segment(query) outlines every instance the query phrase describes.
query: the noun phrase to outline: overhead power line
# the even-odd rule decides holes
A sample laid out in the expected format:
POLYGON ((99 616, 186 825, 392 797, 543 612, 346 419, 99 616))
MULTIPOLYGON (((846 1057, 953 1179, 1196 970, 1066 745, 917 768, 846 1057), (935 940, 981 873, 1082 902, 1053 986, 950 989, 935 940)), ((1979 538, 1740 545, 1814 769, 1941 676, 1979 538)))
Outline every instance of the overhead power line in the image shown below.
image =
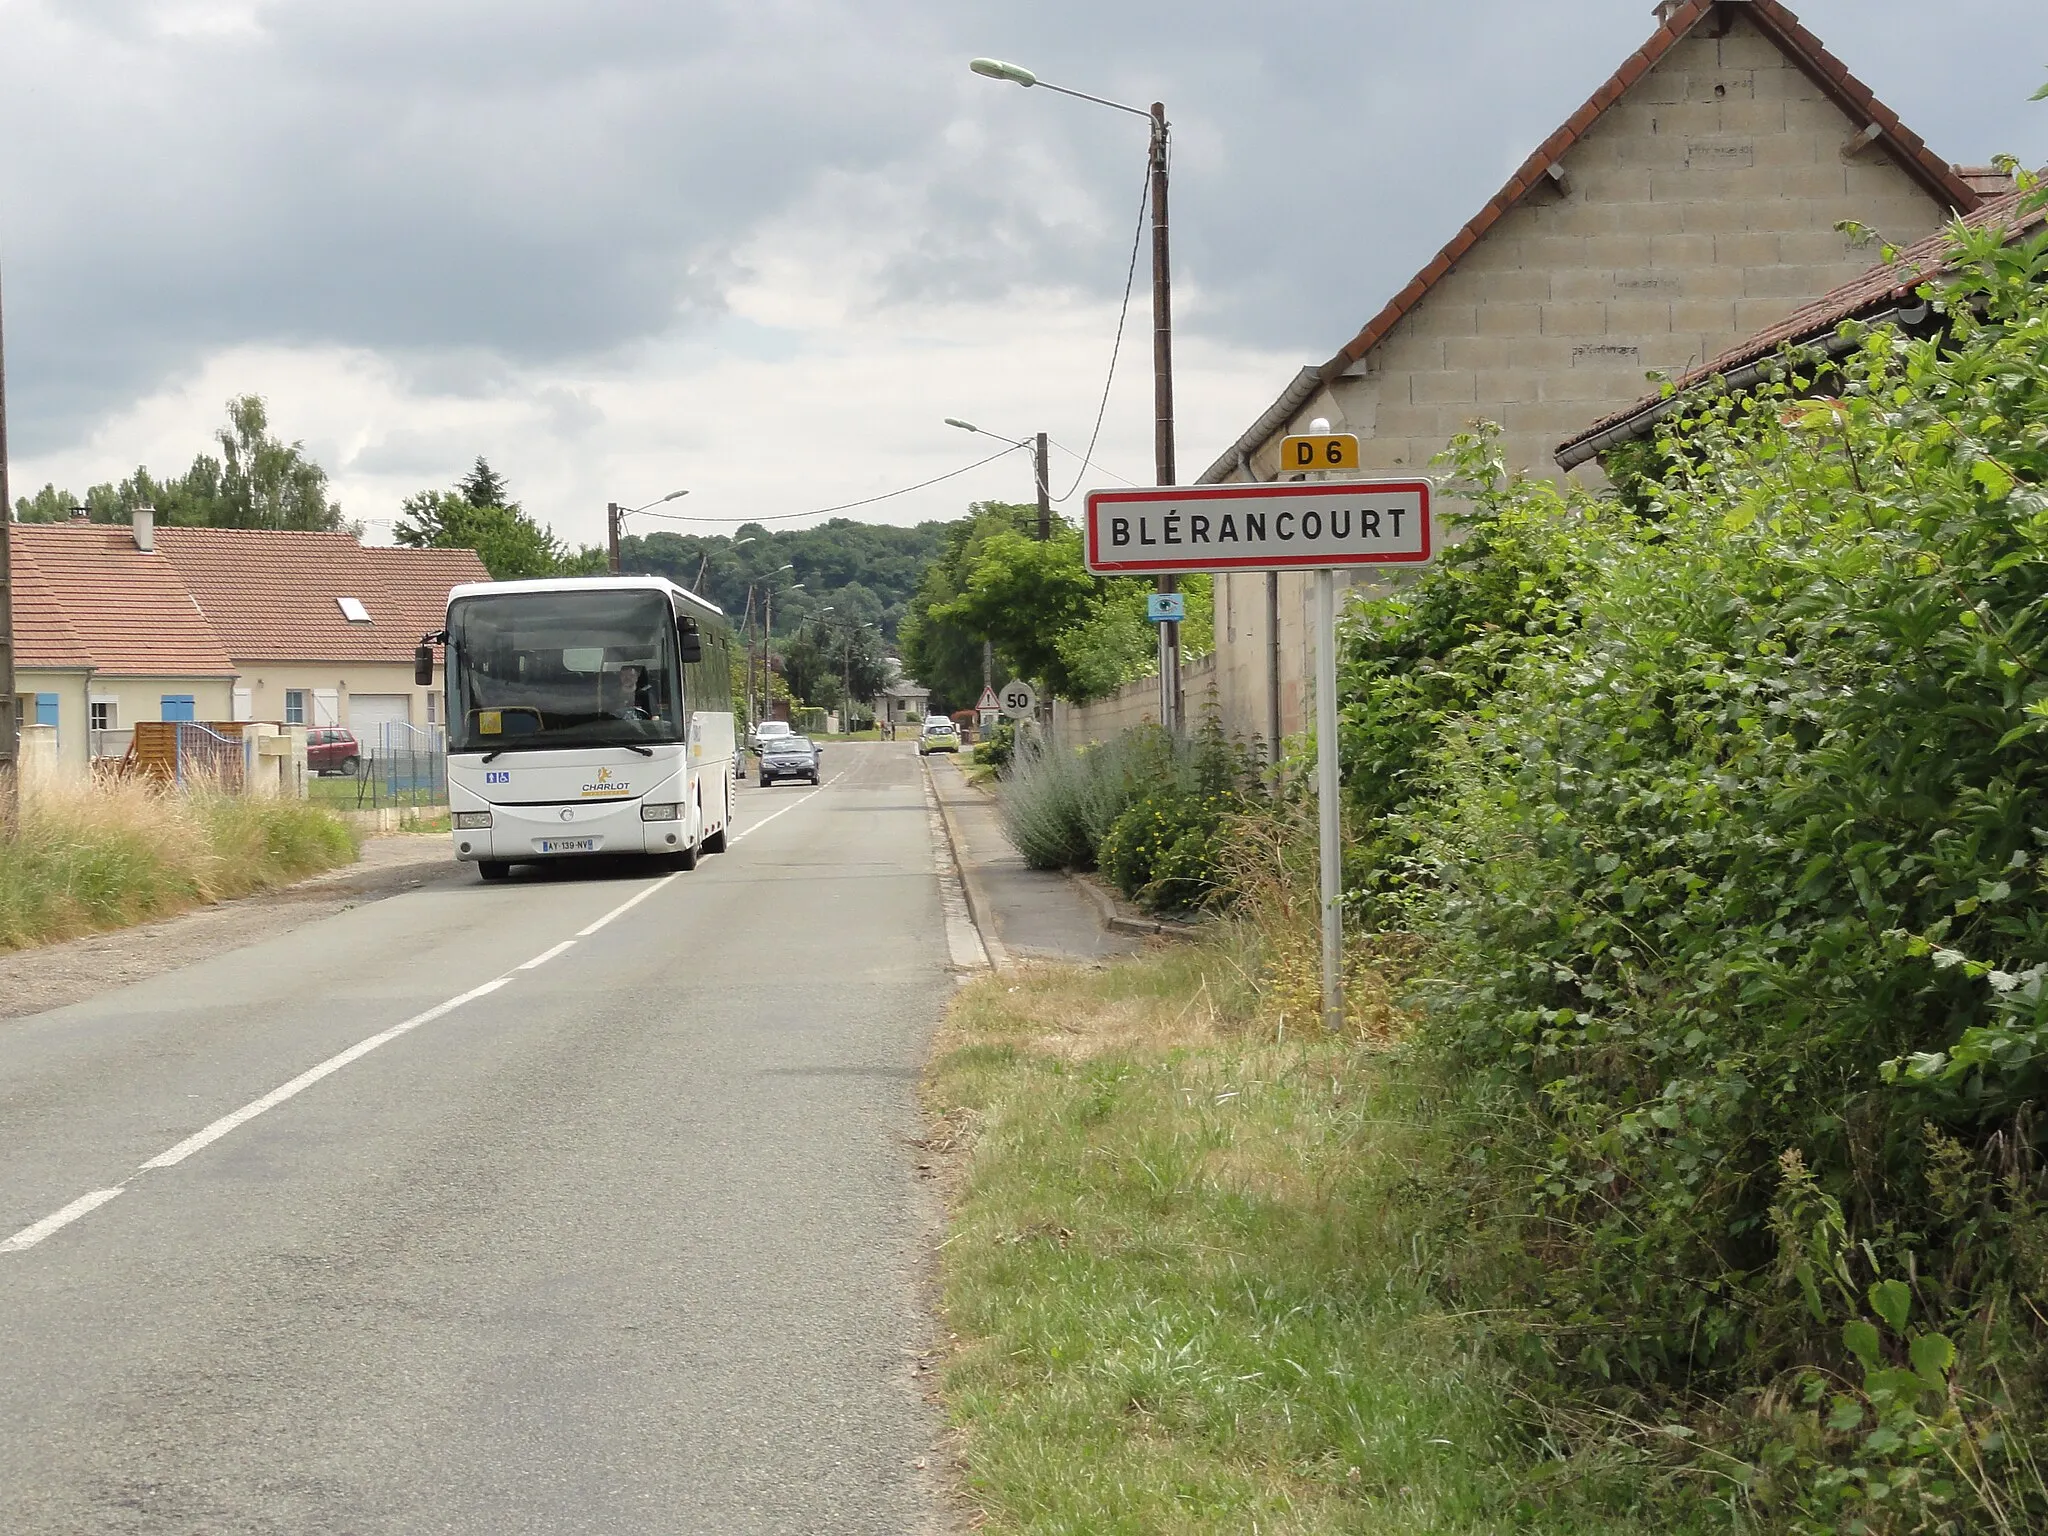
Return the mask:
POLYGON ((1099 438, 1120 353, 1121 343, 1126 325, 1139 254, 1143 241, 1150 194, 1150 164, 1142 186, 1137 222, 1112 354, 1088 448, 1074 482, 1065 494, 1051 500, 1063 504, 1074 495, 1085 477, 1099 438))
POLYGON ((1019 450, 1024 444, 1007 447, 979 461, 910 486, 849 502, 797 513, 742 517, 722 516, 703 516, 642 512, 634 515, 681 523, 764 523, 774 521, 789 521, 823 516, 877 503, 915 492, 971 472, 1019 450))

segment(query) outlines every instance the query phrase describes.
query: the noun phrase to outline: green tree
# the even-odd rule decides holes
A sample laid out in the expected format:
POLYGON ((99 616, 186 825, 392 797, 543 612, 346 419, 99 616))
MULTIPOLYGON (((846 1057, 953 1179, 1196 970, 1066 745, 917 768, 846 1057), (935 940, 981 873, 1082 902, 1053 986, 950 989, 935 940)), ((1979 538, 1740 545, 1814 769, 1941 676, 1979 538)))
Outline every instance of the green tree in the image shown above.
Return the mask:
POLYGON ((528 515, 518 503, 506 501, 506 483, 481 456, 455 490, 425 490, 405 499, 393 536, 400 545, 418 548, 466 548, 474 550, 494 579, 505 580, 603 573, 608 563, 604 551, 589 546, 573 553, 546 528, 528 515), (472 494, 492 498, 481 502, 470 499, 472 494))
POLYGON ((909 673, 931 690, 934 711, 950 711, 973 705, 983 682, 982 649, 985 635, 936 613, 965 593, 984 544, 1000 532, 1021 533, 1036 527, 1036 506, 996 502, 971 504, 966 518, 943 526, 942 546, 924 572, 898 629, 903 661, 909 673))
POLYGON ((469 473, 458 482, 456 490, 463 500, 476 507, 505 507, 507 488, 503 477, 491 467, 483 456, 479 455, 469 473))
POLYGON ((53 483, 48 483, 32 497, 25 496, 17 498, 15 509, 16 521, 27 523, 44 523, 65 521, 69 519, 72 507, 80 504, 75 496, 67 490, 60 492, 53 483))
POLYGON ((284 443, 270 432, 265 401, 252 393, 228 401, 228 425, 215 433, 221 456, 200 453, 183 475, 160 480, 140 465, 125 481, 92 485, 81 501, 51 485, 16 504, 23 521, 66 521, 74 504, 86 505, 92 522, 124 522, 137 507, 154 507, 160 522, 169 525, 333 531, 346 528, 341 507, 329 499, 327 472, 307 455, 302 442, 284 443))
POLYGON ((1042 681, 1056 693, 1071 698, 1077 695, 1077 685, 1058 646, 1061 635, 1085 622, 1104 596, 1105 584, 1084 569, 1079 532, 1062 525, 1047 542, 1013 529, 999 529, 982 541, 959 594, 930 608, 930 619, 992 642, 1009 669, 1042 681))
POLYGON ((211 514, 206 520, 215 526, 332 531, 342 526, 341 507, 328 499, 328 478, 325 470, 305 454, 303 442, 284 443, 270 432, 265 401, 253 393, 228 402, 229 424, 215 435, 223 454, 217 467, 204 454, 195 462, 178 491, 191 497, 192 511, 204 505, 211 514))

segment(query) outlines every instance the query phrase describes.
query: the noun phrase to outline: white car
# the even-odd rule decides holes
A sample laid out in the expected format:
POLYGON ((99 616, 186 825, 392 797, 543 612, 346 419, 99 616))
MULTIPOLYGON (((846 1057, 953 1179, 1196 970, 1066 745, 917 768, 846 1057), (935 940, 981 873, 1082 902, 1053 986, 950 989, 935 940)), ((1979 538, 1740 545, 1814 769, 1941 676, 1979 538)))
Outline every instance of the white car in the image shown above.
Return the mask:
POLYGON ((765 742, 780 737, 789 737, 796 734, 787 721, 766 720, 756 723, 749 735, 749 746, 758 753, 765 742))

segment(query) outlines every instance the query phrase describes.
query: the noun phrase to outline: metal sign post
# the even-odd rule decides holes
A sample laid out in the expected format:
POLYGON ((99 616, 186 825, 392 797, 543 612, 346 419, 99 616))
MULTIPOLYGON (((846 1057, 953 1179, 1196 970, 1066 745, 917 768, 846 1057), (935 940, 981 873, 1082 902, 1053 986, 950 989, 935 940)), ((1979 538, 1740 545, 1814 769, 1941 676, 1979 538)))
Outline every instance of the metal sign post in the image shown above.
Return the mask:
MULTIPOLYGON (((1337 717, 1335 572, 1340 569, 1425 565, 1434 557, 1433 486, 1425 479, 1240 484, 1089 492, 1083 547, 1089 571, 1105 575, 1149 575, 1220 570, 1313 571, 1323 1011, 1326 1027, 1339 1028, 1343 1019, 1341 810, 1337 717)), ((1326 456, 1339 434, 1318 434, 1312 441, 1326 456)))

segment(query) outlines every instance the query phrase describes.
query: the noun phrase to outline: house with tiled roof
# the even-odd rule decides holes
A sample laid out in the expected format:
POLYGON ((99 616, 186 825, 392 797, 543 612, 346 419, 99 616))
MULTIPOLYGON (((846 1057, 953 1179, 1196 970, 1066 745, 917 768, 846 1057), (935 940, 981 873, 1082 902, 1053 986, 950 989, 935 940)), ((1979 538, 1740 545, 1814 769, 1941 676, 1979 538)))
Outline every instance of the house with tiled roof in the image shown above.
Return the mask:
POLYGON ((474 551, 367 548, 345 533, 155 526, 152 513, 139 510, 130 524, 16 524, 11 527, 17 691, 23 724, 55 727, 59 760, 75 765, 124 752, 135 724, 168 720, 265 721, 287 726, 345 726, 374 747, 391 727, 440 725, 443 687, 414 684, 413 650, 423 635, 442 628, 448 592, 458 584, 491 580, 474 551))
POLYGON ((134 721, 230 719, 237 668, 173 568, 143 546, 130 526, 79 522, 68 524, 15 524, 9 529, 14 583, 13 627, 16 650, 16 691, 23 725, 54 727, 59 761, 82 767, 93 755, 112 755, 114 733, 122 750, 134 721))
MULTIPOLYGON (((1914 244, 1709 361, 1673 379, 1671 388, 1648 392, 1629 405, 1581 429, 1556 447, 1555 460, 1567 472, 1594 460, 1618 445, 1650 436, 1662 420, 1681 412, 1704 387, 1740 392, 1778 369, 1785 348, 1811 348, 1836 357, 1857 343, 1841 331, 1846 322, 1894 326, 1910 334, 1931 330, 1941 322, 1919 290, 1951 268, 1954 232, 1946 228, 1914 244)), ((2003 194, 1992 197, 1962 221, 1972 230, 2000 230, 2009 244, 2039 234, 2048 223, 2048 204, 2019 190, 2006 175, 2003 194)))
MULTIPOLYGON (((1872 254, 1836 226, 1851 219, 1907 242, 1979 207, 1990 172, 1958 169, 1935 154, 1777 0, 1668 0, 1656 7, 1656 31, 1527 161, 1427 265, 1324 364, 1307 368, 1200 476, 1202 484, 1278 477, 1278 440, 1320 418, 1361 437, 1364 474, 1417 473, 1473 420, 1499 422, 1510 467, 1557 475, 1552 457, 1560 438, 1640 397, 1648 373, 1684 374, 1866 270, 1872 254)), ((1310 664, 1309 584, 1300 574, 1216 576, 1216 703, 1227 730, 1247 736, 1301 730, 1310 664)))
POLYGON ((442 725, 443 685, 420 687, 413 680, 413 650, 423 635, 442 629, 448 595, 455 585, 492 579, 471 550, 364 547, 347 533, 168 526, 155 531, 155 542, 227 649, 239 674, 234 717, 306 726, 343 726, 374 745, 388 727, 442 725))

